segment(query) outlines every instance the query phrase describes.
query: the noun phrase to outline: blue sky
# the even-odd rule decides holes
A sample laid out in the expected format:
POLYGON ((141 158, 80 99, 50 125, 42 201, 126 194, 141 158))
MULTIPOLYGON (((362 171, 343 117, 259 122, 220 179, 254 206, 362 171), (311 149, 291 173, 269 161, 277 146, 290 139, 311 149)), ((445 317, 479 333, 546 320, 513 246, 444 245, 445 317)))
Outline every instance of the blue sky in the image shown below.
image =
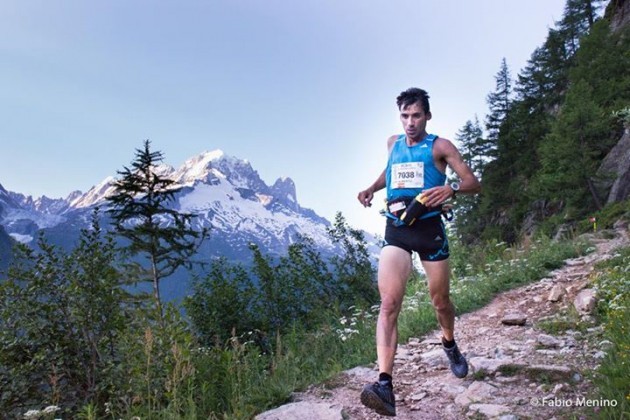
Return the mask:
POLYGON ((429 91, 433 115, 429 131, 451 139, 467 119, 486 116, 486 95, 494 89, 494 77, 504 56, 515 77, 536 47, 543 43, 549 28, 561 18, 565 0, 533 0, 522 2, 499 0, 456 1, 400 0, 213 0, 205 1, 111 0, 99 2, 80 0, 3 0, 0 6, 0 184, 9 190, 35 196, 64 197, 74 190, 86 190, 131 162, 134 151, 147 137, 166 156, 165 162, 175 167, 204 150, 222 149, 226 154, 249 160, 265 182, 272 184, 277 177, 290 176, 296 183, 299 203, 330 219, 341 210, 352 225, 380 234, 382 221, 378 212, 383 195, 377 196, 378 205, 364 210, 355 199, 358 191, 370 185, 385 165, 387 136, 401 131, 395 101, 396 94, 413 85, 429 91))

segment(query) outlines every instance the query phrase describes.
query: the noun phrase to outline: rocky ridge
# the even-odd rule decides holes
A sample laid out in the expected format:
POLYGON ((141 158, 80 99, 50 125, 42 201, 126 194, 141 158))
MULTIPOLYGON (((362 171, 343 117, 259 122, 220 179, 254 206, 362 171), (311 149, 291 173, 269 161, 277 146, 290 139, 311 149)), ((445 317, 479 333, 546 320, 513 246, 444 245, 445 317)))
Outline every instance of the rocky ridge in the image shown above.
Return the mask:
MULTIPOLYGON (((435 331, 423 337, 413 338, 398 348, 394 376, 397 401, 397 419, 493 419, 510 420, 540 418, 554 419, 569 418, 580 409, 575 406, 588 400, 593 387, 589 379, 589 372, 596 369, 610 343, 601 338, 602 328, 596 324, 591 312, 595 305, 596 294, 589 286, 595 263, 612 257, 616 249, 630 244, 627 225, 617 224, 614 239, 591 238, 597 250, 585 256, 567 261, 565 265, 540 281, 502 293, 484 308, 461 316, 456 320, 456 336, 460 347, 469 360, 470 372, 466 378, 458 379, 451 374, 440 341, 440 331, 435 331)), ((292 403, 258 415, 257 420, 288 419, 377 419, 382 417, 362 406, 359 400, 360 391, 365 384, 375 380, 378 373, 375 367, 358 367, 344 372, 328 383, 311 387, 304 392, 295 394, 292 403)))

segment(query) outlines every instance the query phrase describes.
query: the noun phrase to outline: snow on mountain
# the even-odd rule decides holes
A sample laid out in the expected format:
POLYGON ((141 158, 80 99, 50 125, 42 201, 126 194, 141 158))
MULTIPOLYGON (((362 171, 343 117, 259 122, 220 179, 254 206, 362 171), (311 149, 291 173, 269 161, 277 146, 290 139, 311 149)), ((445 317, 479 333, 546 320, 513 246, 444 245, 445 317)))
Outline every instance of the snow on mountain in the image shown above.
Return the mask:
POLYGON ((117 180, 113 176, 109 176, 84 194, 77 197, 69 203, 70 207, 75 209, 91 207, 97 204, 113 193, 114 189, 113 183, 117 180))
POLYGON ((5 213, 6 213, 8 209, 13 208, 19 208, 20 206, 15 200, 12 196, 10 192, 8 191, 0 184, 0 221, 5 213))
MULTIPOLYGON (((247 160, 225 155, 221 150, 204 152, 189 159, 177 170, 167 165, 158 165, 154 171, 161 176, 172 178, 181 189, 176 195, 173 207, 183 212, 195 214, 197 225, 211 227, 211 236, 218 242, 234 248, 232 252, 240 252, 250 241, 264 245, 274 252, 281 252, 299 235, 311 238, 323 249, 333 249, 326 230, 331 223, 316 215, 314 211, 298 206, 295 183, 288 177, 280 178, 271 186, 267 185, 247 160)), ((73 192, 65 200, 43 197, 36 199, 5 191, 0 185, 0 222, 15 239, 26 242, 33 238, 37 230, 61 226, 84 227, 93 207, 104 203, 107 197, 113 193, 116 179, 111 175, 85 193, 73 192), (3 198, 8 204, 3 205, 3 198)), ((64 228, 55 228, 63 234, 64 228)))
POLYGON ((31 196, 25 196, 21 194, 10 192, 10 194, 23 209, 45 214, 59 214, 68 208, 69 203, 66 199, 58 198, 56 199, 47 197, 45 195, 38 198, 34 198, 31 196))
POLYGON ((219 178, 225 178, 225 176, 217 170, 213 168, 211 163, 225 156, 222 150, 216 150, 211 152, 204 152, 199 155, 189 159, 173 174, 173 180, 179 184, 187 186, 192 186, 198 181, 210 183, 219 178))

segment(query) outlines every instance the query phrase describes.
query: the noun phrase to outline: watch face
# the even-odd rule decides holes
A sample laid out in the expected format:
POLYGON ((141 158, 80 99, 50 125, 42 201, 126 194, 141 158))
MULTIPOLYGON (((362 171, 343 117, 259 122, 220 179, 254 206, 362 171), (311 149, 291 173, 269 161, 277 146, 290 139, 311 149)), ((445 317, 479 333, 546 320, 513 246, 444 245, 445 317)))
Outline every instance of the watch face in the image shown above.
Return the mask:
POLYGON ((452 191, 459 191, 460 187, 459 183, 453 182, 455 183, 451 183, 450 187, 454 190, 452 191))

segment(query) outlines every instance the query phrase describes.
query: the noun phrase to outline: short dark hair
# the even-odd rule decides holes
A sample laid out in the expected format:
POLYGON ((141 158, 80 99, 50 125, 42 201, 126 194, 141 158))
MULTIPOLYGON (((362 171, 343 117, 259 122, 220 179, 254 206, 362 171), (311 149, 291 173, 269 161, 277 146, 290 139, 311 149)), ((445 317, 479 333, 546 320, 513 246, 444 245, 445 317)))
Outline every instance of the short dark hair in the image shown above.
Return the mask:
POLYGON ((400 93, 400 94, 397 98, 397 103, 399 110, 405 107, 412 105, 416 103, 420 103, 425 113, 430 113, 429 96, 425 90, 417 88, 410 88, 400 93))

